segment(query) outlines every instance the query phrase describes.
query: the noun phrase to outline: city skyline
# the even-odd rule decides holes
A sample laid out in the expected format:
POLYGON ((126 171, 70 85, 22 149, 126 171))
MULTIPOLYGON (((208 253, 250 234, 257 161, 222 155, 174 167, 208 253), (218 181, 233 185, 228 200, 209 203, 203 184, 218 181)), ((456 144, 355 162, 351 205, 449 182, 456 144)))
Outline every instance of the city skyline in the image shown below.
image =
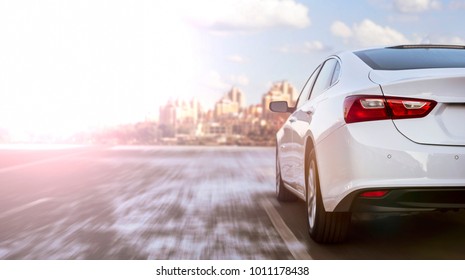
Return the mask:
POLYGON ((287 101, 292 107, 297 98, 297 92, 294 86, 287 81, 273 83, 267 92, 263 94, 261 102, 256 104, 245 104, 246 94, 236 87, 232 88, 216 101, 213 108, 203 108, 195 97, 190 100, 182 99, 171 99, 159 108, 158 141, 162 144, 224 144, 247 145, 271 145, 274 141, 274 135, 277 129, 284 121, 288 114, 273 114, 269 109, 269 102, 274 101, 287 101))
MULTIPOLYGON (((197 108, 202 108, 203 112, 211 111, 216 117, 218 114, 218 110, 223 111, 223 109, 219 109, 217 105, 222 105, 226 104, 235 109, 229 109, 224 113, 219 113, 221 114, 236 113, 250 106, 258 106, 268 110, 269 103, 272 101, 287 101, 290 106, 297 100, 299 92, 296 87, 286 80, 281 81, 277 81, 270 85, 270 88, 262 94, 260 101, 253 104, 245 101, 247 100, 247 93, 245 93, 238 87, 232 86, 230 90, 226 91, 223 96, 216 100, 211 107, 202 106, 201 101, 195 96, 190 98, 172 97, 164 104, 159 107, 159 116, 163 114, 162 111, 168 107, 174 107, 181 108, 187 105, 192 106, 187 110, 191 110, 194 106, 197 108)), ((197 109, 193 109, 193 112, 197 112, 197 109)), ((164 118, 160 117, 157 120, 164 118)))

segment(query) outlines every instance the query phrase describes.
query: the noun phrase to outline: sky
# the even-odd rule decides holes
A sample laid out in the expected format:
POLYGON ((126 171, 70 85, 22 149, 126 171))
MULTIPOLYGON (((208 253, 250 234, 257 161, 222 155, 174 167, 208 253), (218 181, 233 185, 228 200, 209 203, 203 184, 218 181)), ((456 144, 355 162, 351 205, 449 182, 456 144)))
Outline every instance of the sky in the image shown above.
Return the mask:
POLYGON ((327 56, 342 50, 413 43, 465 44, 464 18, 465 0, 351 0, 318 1, 302 0, 173 0, 168 1, 78 0, 30 0, 14 1, 0 0, 0 127, 14 131, 63 135, 90 128, 142 121, 157 116, 159 107, 171 99, 181 98, 188 100, 195 97, 209 108, 232 87, 236 86, 245 93, 248 104, 257 104, 274 82, 287 80, 299 90, 309 75, 327 56))

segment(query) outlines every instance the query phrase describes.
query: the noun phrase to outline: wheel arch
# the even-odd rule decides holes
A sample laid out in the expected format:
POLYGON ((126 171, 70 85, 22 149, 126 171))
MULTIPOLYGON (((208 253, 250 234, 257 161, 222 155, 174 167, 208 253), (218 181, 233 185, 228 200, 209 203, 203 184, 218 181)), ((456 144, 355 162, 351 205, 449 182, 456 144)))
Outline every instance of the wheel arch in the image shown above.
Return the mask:
MULTIPOLYGON (((308 135, 305 142, 305 153, 304 162, 305 178, 307 178, 308 174, 308 170, 310 162, 310 159, 313 155, 316 159, 315 147, 314 140, 312 136, 310 135, 308 135)), ((308 186, 307 185, 307 181, 305 179, 305 190, 308 186)), ((318 170, 318 165, 317 168, 318 170)))
MULTIPOLYGON (((305 172, 307 172, 308 168, 309 161, 311 156, 313 155, 315 158, 315 159, 317 158, 315 148, 315 142, 311 134, 306 137, 305 146, 305 168, 305 172)), ((306 173, 305 175, 307 175, 306 173)), ((318 169, 318 166, 317 167, 318 169)))
MULTIPOLYGON (((316 151, 316 147, 314 139, 312 135, 308 135, 306 139, 305 146, 305 177, 306 179, 308 175, 308 171, 311 157, 315 157, 315 163, 319 181, 318 183, 319 191, 322 197, 323 197, 323 191, 321 187, 320 172, 319 173, 320 170, 318 162, 318 156, 316 151)), ((307 190, 307 180, 305 180, 305 190, 307 190)), ((324 199, 323 201, 323 208, 326 209, 326 208, 324 204, 324 199)), ((305 197, 307 199, 306 194, 305 197)))

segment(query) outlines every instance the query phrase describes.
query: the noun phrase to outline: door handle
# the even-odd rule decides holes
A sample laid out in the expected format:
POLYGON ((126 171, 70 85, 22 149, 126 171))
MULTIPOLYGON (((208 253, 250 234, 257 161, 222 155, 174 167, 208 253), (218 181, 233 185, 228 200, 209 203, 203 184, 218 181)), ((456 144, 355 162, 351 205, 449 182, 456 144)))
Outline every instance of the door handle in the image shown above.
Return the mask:
POLYGON ((289 119, 289 123, 290 121, 292 123, 297 121, 298 120, 294 117, 293 117, 289 119))
POLYGON ((314 108, 312 107, 307 111, 305 111, 306 114, 310 116, 311 115, 314 113, 314 108))

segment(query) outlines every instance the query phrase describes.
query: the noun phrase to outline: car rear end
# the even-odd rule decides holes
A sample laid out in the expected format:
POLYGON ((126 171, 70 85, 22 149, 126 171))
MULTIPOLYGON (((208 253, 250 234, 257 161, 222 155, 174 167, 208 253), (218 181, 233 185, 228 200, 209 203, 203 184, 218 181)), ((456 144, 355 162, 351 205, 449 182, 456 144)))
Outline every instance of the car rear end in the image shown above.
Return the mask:
POLYGON ((324 203, 327 211, 347 212, 416 211, 465 208, 465 48, 457 46, 399 46, 399 47, 362 51, 353 53, 370 67, 369 79, 380 87, 380 92, 351 94, 345 98, 343 108, 345 124, 318 145, 318 150, 323 154, 330 154, 335 156, 319 158, 320 169, 330 169, 334 171, 332 176, 322 176, 321 183, 324 187, 324 203))

